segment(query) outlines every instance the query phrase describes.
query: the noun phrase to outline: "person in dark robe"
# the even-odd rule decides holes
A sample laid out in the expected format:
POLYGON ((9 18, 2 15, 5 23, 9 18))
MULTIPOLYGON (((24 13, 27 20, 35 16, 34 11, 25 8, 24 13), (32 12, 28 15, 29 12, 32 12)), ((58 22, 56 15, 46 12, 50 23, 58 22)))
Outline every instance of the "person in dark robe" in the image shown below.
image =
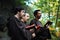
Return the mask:
POLYGON ((25 36, 29 39, 27 40, 30 40, 36 36, 33 34, 32 33, 30 30, 28 30, 28 27, 32 27, 36 25, 33 25, 35 24, 29 25, 26 24, 30 17, 28 13, 27 13, 22 17, 21 22, 24 23, 20 25, 25 25, 25 30, 28 31, 28 32, 27 31, 25 36))
POLYGON ((30 32, 25 29, 25 24, 21 21, 22 17, 25 13, 25 10, 23 8, 19 7, 18 7, 16 8, 14 14, 15 12, 15 15, 8 18, 7 29, 8 27, 8 34, 11 38, 11 40, 28 40, 27 35, 27 31, 28 33, 30 32))
POLYGON ((45 29, 47 28, 44 28, 42 24, 39 20, 41 17, 41 11, 39 10, 35 10, 34 13, 35 18, 32 20, 31 19, 30 25, 35 24, 34 28, 31 29, 35 29, 35 31, 36 37, 33 39, 31 40, 44 40, 51 39, 50 31, 48 30, 45 29), (49 38, 48 39, 48 37, 49 37, 49 38))
POLYGON ((46 24, 44 26, 45 29, 48 34, 47 33, 47 38, 50 39, 51 39, 51 34, 50 33, 49 26, 52 25, 53 22, 52 22, 48 20, 46 24))

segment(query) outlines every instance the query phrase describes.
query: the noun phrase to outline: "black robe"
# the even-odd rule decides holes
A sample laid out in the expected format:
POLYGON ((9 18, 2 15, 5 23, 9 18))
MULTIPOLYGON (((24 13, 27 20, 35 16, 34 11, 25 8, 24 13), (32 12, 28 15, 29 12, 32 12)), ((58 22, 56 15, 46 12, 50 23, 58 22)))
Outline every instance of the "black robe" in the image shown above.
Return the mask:
POLYGON ((11 38, 11 40, 30 40, 31 38, 31 33, 27 30, 25 29, 26 25, 15 17, 13 16, 12 18, 11 16, 8 20, 7 26, 8 30, 8 34, 11 38))
POLYGON ((32 21, 31 19, 30 25, 34 24, 37 25, 35 26, 40 25, 40 30, 35 30, 36 36, 33 40, 42 40, 51 39, 51 37, 49 29, 44 28, 41 22, 34 19, 32 21))

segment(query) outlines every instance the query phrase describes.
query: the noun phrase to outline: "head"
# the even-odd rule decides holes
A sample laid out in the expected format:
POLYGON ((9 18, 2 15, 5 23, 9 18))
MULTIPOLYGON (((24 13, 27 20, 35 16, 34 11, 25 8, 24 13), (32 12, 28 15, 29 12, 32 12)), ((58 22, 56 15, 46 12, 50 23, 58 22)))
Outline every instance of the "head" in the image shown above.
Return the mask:
POLYGON ((25 13, 25 14, 22 18, 24 21, 25 22, 29 20, 30 16, 28 13, 25 13))
POLYGON ((15 11, 15 16, 16 14, 19 18, 23 18, 21 17, 25 14, 25 10, 21 7, 16 7, 14 13, 15 11))
POLYGON ((35 18, 40 19, 41 17, 41 11, 39 10, 35 10, 34 13, 35 18))

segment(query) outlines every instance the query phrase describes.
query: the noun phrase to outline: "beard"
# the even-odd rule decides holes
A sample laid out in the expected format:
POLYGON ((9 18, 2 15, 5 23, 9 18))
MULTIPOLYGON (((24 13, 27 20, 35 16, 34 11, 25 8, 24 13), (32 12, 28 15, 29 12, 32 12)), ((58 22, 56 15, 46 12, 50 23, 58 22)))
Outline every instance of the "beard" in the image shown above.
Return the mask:
POLYGON ((40 17, 42 16, 37 16, 38 19, 42 18, 40 17))

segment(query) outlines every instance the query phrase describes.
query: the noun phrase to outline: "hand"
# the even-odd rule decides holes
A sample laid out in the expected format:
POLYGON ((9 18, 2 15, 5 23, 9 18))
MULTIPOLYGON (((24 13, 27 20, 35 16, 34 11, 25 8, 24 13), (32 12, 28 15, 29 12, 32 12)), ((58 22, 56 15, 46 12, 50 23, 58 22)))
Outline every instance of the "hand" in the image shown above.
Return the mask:
POLYGON ((30 29, 30 32, 34 32, 34 29, 30 29))
POLYGON ((37 36, 36 35, 34 32, 32 35, 33 38, 37 36))
POLYGON ((27 29, 30 28, 34 27, 36 25, 34 24, 31 25, 26 27, 27 29))
POLYGON ((40 28, 39 24, 37 27, 36 25, 36 29, 40 29, 40 28))

